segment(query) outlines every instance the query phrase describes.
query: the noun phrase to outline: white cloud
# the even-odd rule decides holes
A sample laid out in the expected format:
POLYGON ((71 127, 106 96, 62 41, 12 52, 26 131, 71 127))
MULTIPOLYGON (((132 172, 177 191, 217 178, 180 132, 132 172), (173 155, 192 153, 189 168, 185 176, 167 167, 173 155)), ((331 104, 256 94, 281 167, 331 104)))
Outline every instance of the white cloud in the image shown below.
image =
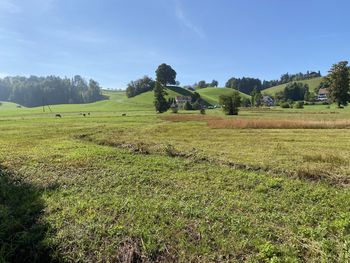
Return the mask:
POLYGON ((177 18, 183 26, 190 30, 203 39, 206 38, 206 37, 202 29, 197 26, 187 18, 181 6, 181 4, 179 0, 175 0, 176 8, 175 13, 177 18))

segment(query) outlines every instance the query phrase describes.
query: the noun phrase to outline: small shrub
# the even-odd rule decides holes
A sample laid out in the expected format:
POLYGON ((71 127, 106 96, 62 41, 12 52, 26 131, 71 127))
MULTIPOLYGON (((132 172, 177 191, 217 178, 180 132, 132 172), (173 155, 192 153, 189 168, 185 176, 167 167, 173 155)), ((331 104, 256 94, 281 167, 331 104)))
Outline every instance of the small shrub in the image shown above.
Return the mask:
POLYGON ((179 108, 177 104, 172 104, 170 108, 171 108, 172 113, 178 113, 178 110, 179 108))
POLYGON ((294 108, 299 109, 305 108, 304 107, 304 102, 302 101, 297 101, 294 106, 294 108))
POLYGON ((205 115, 206 113, 205 109, 203 108, 201 109, 200 110, 200 114, 205 115))
POLYGON ((287 102, 285 102, 280 105, 282 109, 283 108, 290 108, 290 104, 287 102))

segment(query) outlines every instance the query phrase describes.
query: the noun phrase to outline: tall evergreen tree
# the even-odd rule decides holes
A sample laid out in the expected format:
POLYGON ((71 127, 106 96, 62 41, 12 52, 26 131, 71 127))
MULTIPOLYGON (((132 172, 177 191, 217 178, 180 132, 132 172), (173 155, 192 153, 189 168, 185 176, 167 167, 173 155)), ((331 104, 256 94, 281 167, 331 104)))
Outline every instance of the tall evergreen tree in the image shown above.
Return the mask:
POLYGON ((155 98, 154 103, 156 111, 156 112, 161 113, 166 112, 168 109, 168 103, 165 97, 166 93, 162 85, 159 81, 156 81, 154 91, 154 96, 155 98))

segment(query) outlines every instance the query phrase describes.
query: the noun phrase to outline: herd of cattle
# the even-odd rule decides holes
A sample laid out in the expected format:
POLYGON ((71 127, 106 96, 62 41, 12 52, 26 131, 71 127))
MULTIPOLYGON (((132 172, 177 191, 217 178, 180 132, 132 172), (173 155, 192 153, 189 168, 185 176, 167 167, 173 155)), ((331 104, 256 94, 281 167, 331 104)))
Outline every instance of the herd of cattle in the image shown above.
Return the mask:
MULTIPOLYGON (((84 116, 82 117, 90 116, 90 112, 86 113, 80 113, 78 114, 84 116)), ((58 118, 62 118, 62 115, 60 114, 55 114, 55 117, 58 118)), ((125 112, 124 114, 123 112, 122 116, 126 116, 125 112)))

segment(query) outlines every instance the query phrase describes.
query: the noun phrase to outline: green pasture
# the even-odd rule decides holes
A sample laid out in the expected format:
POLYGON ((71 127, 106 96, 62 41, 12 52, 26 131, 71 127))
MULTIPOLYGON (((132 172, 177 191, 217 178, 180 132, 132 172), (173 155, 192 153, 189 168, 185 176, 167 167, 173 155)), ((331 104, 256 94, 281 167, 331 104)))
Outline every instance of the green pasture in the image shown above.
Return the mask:
MULTIPOLYGON (((181 111, 178 115, 190 114, 198 116, 198 120, 173 122, 166 118, 175 114, 154 114, 153 93, 146 93, 127 100, 123 92, 108 91, 109 99, 91 104, 51 106, 53 113, 46 108, 17 108, 16 104, 4 103, 0 107, 0 262, 253 262, 350 262, 350 256, 350 130, 344 129, 211 129, 198 112, 181 111), (59 112, 63 118, 53 117, 59 112), (85 117, 80 113, 91 113, 85 117)), ((345 120, 350 118, 350 108, 338 109, 334 106, 318 105, 297 109, 241 109, 238 116, 225 117, 219 109, 206 111, 206 117, 288 120, 345 120)), ((199 91, 203 97, 215 100, 216 95, 210 89, 199 91)), ((172 89, 169 95, 180 94, 172 89)))

